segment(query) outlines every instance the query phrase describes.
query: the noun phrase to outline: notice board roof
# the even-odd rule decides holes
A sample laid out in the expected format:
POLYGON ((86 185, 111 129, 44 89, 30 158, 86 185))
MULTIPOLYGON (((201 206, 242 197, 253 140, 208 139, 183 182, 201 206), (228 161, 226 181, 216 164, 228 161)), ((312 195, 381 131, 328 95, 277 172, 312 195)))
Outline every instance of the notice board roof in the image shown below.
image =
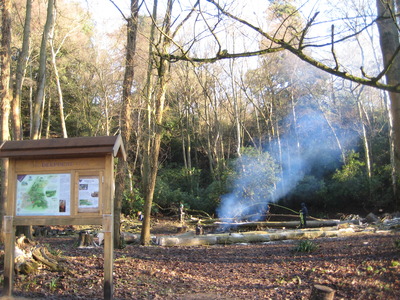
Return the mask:
POLYGON ((85 137, 61 138, 33 140, 11 141, 5 141, 0 147, 0 158, 19 158, 23 159, 40 158, 51 158, 74 157, 82 157, 103 156, 107 154, 113 154, 114 157, 118 157, 126 159, 126 155, 121 135, 115 136, 85 137))

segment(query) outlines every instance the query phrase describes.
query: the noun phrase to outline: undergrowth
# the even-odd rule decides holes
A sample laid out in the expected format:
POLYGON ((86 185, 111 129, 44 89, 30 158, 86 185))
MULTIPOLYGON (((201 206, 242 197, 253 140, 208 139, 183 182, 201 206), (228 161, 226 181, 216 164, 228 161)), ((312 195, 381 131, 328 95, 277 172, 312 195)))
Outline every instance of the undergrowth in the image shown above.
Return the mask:
POLYGON ((302 240, 298 242, 298 243, 294 249, 295 252, 305 252, 309 253, 314 251, 318 249, 319 246, 315 243, 313 241, 307 240, 302 240))

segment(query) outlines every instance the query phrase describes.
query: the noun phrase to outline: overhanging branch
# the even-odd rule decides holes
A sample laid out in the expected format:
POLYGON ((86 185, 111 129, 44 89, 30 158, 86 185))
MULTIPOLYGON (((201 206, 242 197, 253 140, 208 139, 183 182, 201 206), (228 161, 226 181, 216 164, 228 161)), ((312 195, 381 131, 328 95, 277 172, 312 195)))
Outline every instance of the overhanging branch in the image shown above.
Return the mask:
MULTIPOLYGON (((228 53, 225 51, 217 53, 214 57, 205 58, 193 57, 186 55, 178 56, 174 55, 170 55, 166 58, 174 61, 183 60, 202 63, 212 63, 222 59, 257 56, 280 51, 284 49, 288 50, 302 60, 314 66, 323 71, 341 78, 361 84, 388 91, 398 93, 400 93, 400 83, 392 85, 383 83, 379 81, 387 71, 390 64, 376 77, 361 77, 353 75, 348 72, 340 70, 339 66, 339 62, 335 60, 336 64, 335 67, 331 67, 326 64, 316 60, 304 52, 304 48, 297 48, 282 39, 275 38, 249 22, 230 13, 219 5, 218 1, 212 0, 205 0, 212 4, 224 15, 252 29, 273 43, 276 47, 264 49, 257 51, 237 53, 228 53)), ((392 58, 392 62, 399 53, 400 49, 398 49, 392 58)), ((331 43, 337 43, 332 38, 331 43)), ((307 47, 311 47, 311 45, 307 45, 307 47)))

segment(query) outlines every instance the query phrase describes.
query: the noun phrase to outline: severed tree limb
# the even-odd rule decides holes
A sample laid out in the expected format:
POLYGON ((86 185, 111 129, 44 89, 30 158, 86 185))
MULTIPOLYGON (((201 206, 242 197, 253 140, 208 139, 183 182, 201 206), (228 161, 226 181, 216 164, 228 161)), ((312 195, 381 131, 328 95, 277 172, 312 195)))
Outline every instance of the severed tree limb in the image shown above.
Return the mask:
POLYGON ((58 256, 51 254, 49 250, 43 245, 37 243, 30 240, 24 236, 21 236, 16 239, 16 249, 15 266, 16 273, 27 274, 33 273, 38 269, 40 264, 47 266, 51 271, 62 272, 69 272, 67 260, 58 256))

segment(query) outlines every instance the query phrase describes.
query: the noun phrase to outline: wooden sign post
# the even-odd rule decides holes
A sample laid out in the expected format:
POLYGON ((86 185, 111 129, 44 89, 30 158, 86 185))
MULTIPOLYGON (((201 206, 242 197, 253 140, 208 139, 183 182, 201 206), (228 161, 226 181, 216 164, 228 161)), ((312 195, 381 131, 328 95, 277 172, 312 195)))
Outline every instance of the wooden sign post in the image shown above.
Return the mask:
POLYGON ((14 271, 15 229, 16 225, 102 225, 104 234, 104 299, 112 299, 113 295, 113 222, 114 194, 114 158, 126 159, 124 147, 120 136, 99 137, 15 141, 7 141, 0 146, 0 158, 8 159, 7 188, 7 197, 3 228, 5 239, 4 282, 4 293, 8 296, 12 296, 14 271))

